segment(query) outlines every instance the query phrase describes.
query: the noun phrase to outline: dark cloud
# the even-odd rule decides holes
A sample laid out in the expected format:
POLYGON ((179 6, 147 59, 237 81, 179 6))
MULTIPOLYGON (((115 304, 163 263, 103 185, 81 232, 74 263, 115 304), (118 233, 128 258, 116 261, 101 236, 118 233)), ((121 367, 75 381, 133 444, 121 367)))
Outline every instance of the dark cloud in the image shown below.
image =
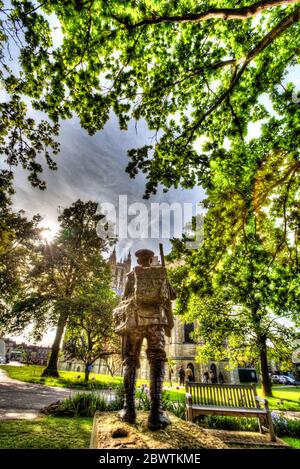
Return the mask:
MULTIPOLYGON (((99 202, 110 202, 114 204, 118 203, 119 194, 127 194, 129 203, 136 202, 142 202, 148 205, 152 202, 189 202, 198 203, 203 197, 203 192, 200 188, 189 191, 180 189, 170 190, 166 195, 161 190, 147 202, 142 199, 145 185, 145 179, 143 175, 139 175, 135 180, 130 179, 125 170, 128 161, 127 150, 131 148, 141 146, 149 142, 151 135, 144 123, 139 123, 137 130, 133 122, 130 126, 128 131, 121 131, 114 116, 113 116, 102 131, 93 136, 89 136, 85 130, 81 128, 78 118, 62 123, 60 136, 61 150, 57 157, 58 171, 49 171, 46 167, 43 176, 48 184, 45 192, 32 188, 27 180, 27 174, 19 168, 16 173, 16 193, 14 197, 14 204, 17 209, 25 209, 29 216, 39 212, 45 218, 45 225, 48 221, 52 225, 57 221, 58 207, 67 207, 79 198, 85 201, 92 200, 99 202)), ((118 250, 121 256, 130 248, 134 250, 146 245, 157 252, 159 240, 136 240, 124 239, 119 243, 118 250)), ((170 243, 164 240, 167 250, 170 243)))

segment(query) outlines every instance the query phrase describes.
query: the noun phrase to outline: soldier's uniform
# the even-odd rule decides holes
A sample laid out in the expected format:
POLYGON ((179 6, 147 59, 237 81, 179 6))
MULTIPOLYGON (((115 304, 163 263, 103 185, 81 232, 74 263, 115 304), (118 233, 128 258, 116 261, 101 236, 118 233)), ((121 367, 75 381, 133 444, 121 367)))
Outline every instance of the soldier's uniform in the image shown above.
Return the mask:
MULTIPOLYGON (((170 336, 172 328, 174 324, 171 306, 171 300, 176 298, 175 293, 168 281, 165 274, 167 289, 168 291, 166 297, 169 299, 160 304, 150 304, 139 302, 135 315, 135 326, 123 336, 122 350, 124 370, 125 404, 120 416, 125 420, 131 422, 135 421, 135 412, 134 397, 135 391, 136 369, 140 367, 139 357, 143 340, 146 336, 147 342, 147 347, 146 352, 150 367, 150 390, 151 408, 148 423, 149 427, 153 429, 164 428, 169 422, 168 418, 163 414, 161 407, 161 395, 165 369, 166 356, 165 347, 165 335, 170 336)), ((143 275, 144 269, 155 269, 156 267, 137 266, 127 276, 123 298, 126 300, 134 297, 136 285, 136 277, 139 273, 143 275)), ((145 253, 154 257, 152 251, 145 250, 141 250, 136 253, 137 257, 145 253)))

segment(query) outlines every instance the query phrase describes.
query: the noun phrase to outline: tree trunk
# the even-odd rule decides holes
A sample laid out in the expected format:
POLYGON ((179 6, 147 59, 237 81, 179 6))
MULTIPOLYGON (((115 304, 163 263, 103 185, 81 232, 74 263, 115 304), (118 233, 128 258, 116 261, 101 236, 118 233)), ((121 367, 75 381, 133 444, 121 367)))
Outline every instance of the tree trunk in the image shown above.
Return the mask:
POLYGON ((265 338, 261 338, 259 342, 260 350, 260 362, 261 366, 262 386, 262 395, 266 397, 272 397, 272 386, 271 381, 269 375, 268 365, 267 358, 267 353, 266 340, 265 338))
POLYGON ((59 350, 61 341, 67 321, 68 317, 65 311, 60 314, 57 326, 55 338, 53 343, 49 361, 41 376, 43 377, 48 376, 55 377, 59 377, 58 368, 58 362, 59 350))
POLYGON ((90 372, 88 368, 89 366, 89 364, 86 364, 85 367, 85 380, 84 378, 85 383, 88 383, 89 379, 89 376, 90 372))

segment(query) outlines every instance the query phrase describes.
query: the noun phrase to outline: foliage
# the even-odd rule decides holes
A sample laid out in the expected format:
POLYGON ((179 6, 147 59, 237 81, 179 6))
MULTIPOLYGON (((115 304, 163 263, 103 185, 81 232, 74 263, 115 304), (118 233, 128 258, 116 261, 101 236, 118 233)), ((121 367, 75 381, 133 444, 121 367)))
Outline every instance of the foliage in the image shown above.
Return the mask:
POLYGON ((118 385, 114 388, 114 398, 110 403, 110 410, 115 411, 115 410, 119 410, 123 408, 125 395, 124 385, 123 383, 118 385))
POLYGON ((143 385, 137 389, 136 394, 136 398, 137 408, 138 410, 149 411, 151 402, 150 401, 150 391, 148 386, 147 385, 143 385))
POLYGON ((111 290, 110 279, 108 275, 102 279, 93 279, 83 280, 73 304, 76 313, 70 316, 64 341, 63 351, 64 359, 69 360, 75 359, 83 362, 85 366, 86 381, 90 375, 89 366, 95 363, 96 360, 107 358, 112 355, 120 353, 119 339, 115 336, 112 312, 117 303, 117 299, 115 293, 111 290))
POLYGON ((76 448, 89 449, 90 437, 92 429, 92 418, 67 418, 48 416, 44 416, 31 420, 0 420, 0 447, 3 449, 78 449, 76 448))
POLYGON ((258 172, 256 164, 251 163, 256 154, 236 147, 230 163, 223 159, 223 151, 211 167, 212 184, 207 191, 207 210, 204 226, 204 242, 194 252, 185 248, 185 240, 174 240, 171 259, 182 261, 172 272, 172 279, 179 292, 177 312, 184 314, 187 321, 198 321, 199 329, 195 334, 196 341, 204 340, 205 345, 199 349, 201 360, 224 358, 225 354, 236 364, 247 363, 260 366, 266 394, 270 395, 270 385, 268 381, 267 356, 277 361, 287 361, 299 337, 299 273, 298 252, 300 217, 299 206, 296 195, 300 189, 299 164, 293 154, 285 154, 280 161, 272 155, 262 162, 258 172))
POLYGON ((95 394, 89 393, 78 393, 68 399, 65 399, 56 403, 54 403, 43 409, 43 413, 52 415, 56 416, 81 417, 92 417, 96 411, 105 411, 109 409, 109 406, 104 396, 100 396, 95 394))
POLYGON ((175 401, 171 399, 168 399, 167 394, 163 392, 163 408, 168 411, 171 412, 181 419, 185 419, 186 417, 186 404, 179 400, 180 401, 175 401))
MULTIPOLYGON (((232 430, 241 431, 251 431, 255 432, 259 431, 258 426, 257 419, 253 418, 244 418, 246 417, 237 418, 225 416, 199 416, 197 419, 197 423, 202 427, 214 429, 232 430)), ((284 436, 288 436, 296 438, 300 438, 300 420, 287 418, 272 411, 272 417, 274 428, 276 435, 280 437, 284 436)))
MULTIPOLYGON (((58 122, 52 123, 40 113, 36 113, 34 118, 31 109, 32 103, 26 96, 27 81, 22 72, 22 62, 27 54, 34 56, 36 54, 41 56, 45 55, 47 48, 51 43, 49 22, 39 13, 30 1, 17 1, 13 0, 10 2, 0 2, 0 57, 1 65, 0 76, 3 98, 0 107, 0 153, 5 159, 5 166, 10 170, 1 170, 0 175, 8 177, 8 190, 12 188, 13 168, 20 164, 28 173, 29 182, 33 185, 45 190, 45 183, 40 177, 43 167, 41 156, 43 155, 46 163, 50 169, 57 169, 53 156, 58 153, 59 146, 56 140, 59 130, 58 122), (11 66, 14 60, 16 65, 19 61, 19 66, 11 66), (15 49, 17 55, 13 57, 15 49)), ((38 66, 39 59, 37 58, 31 64, 38 66)))
POLYGON ((92 392, 78 393, 67 399, 51 404, 42 410, 42 412, 48 415, 75 417, 93 417, 96 411, 115 411, 119 410, 123 407, 124 397, 124 385, 118 385, 114 391, 114 397, 112 401, 108 403, 107 396, 92 392))
POLYGON ((1 300, 10 302, 18 291, 22 290, 22 279, 24 278, 30 257, 30 254, 36 241, 40 239, 42 229, 38 227, 41 217, 38 215, 34 216, 32 220, 28 220, 25 216, 23 211, 13 212, 9 206, 1 210, 0 217, 1 232, 0 237, 0 282, 1 300))
POLYGON ((206 428, 217 429, 221 429, 231 431, 251 431, 255 432, 259 431, 257 420, 256 418, 251 418, 241 417, 237 418, 226 416, 197 416, 197 424, 202 427, 206 428))
POLYGON ((110 279, 109 267, 101 255, 108 245, 106 241, 98 237, 96 229, 98 223, 102 216, 98 211, 98 204, 90 201, 85 203, 79 200, 69 208, 65 208, 59 216, 60 229, 54 241, 50 244, 41 243, 33 250, 28 271, 24 277, 25 293, 21 299, 15 303, 6 332, 17 333, 23 330, 28 324, 32 323, 34 327, 33 334, 36 339, 40 339, 47 328, 56 326, 56 333, 49 362, 46 372, 57 374, 57 363, 59 347, 64 331, 69 319, 82 309, 81 298, 83 303, 87 300, 82 297, 84 287, 89 289, 90 295, 95 295, 100 286, 108 286, 110 279))
MULTIPOLYGON (((288 436, 288 431, 289 423, 294 421, 288 419, 282 415, 277 414, 274 412, 272 412, 271 415, 274 427, 275 432, 279 435, 283 435, 288 436)), ((299 426, 299 431, 300 429, 300 424, 299 426)))
MULTIPOLYGON (((162 406, 163 410, 167 410, 167 411, 171 412, 180 418, 185 419, 186 408, 185 399, 180 399, 176 401, 170 397, 169 393, 163 390, 162 395, 162 406)), ((150 398, 150 391, 148 385, 143 385, 137 390, 136 395, 137 409, 140 410, 146 411, 150 410, 151 403, 150 398)))
MULTIPOLYGON (((139 170, 147 173, 146 195, 156 191, 156 185, 192 187, 197 184, 207 185, 209 181, 209 167, 215 156, 213 149, 222 147, 226 141, 243 143, 251 122, 264 122, 265 129, 273 129, 270 147, 280 138, 279 149, 285 151, 296 147, 299 137, 296 130, 299 119, 299 108, 295 89, 287 74, 298 62, 298 43, 300 11, 296 0, 251 2, 227 0, 208 2, 145 0, 141 2, 118 0, 67 1, 49 0, 38 5, 26 0, 11 0, 10 6, 1 8, 1 57, 3 68, 1 79, 9 99, 2 104, 2 151, 13 165, 19 161, 31 171, 34 183, 41 166, 36 161, 36 154, 51 145, 57 150, 53 141, 59 120, 69 118, 75 113, 79 116, 82 126, 91 134, 103 128, 113 110, 117 116, 122 129, 126 129, 129 119, 145 119, 154 137, 151 143, 130 151, 129 173, 133 178, 139 170), (54 124, 45 121, 37 122, 27 117, 24 96, 28 97, 35 112, 44 111, 54 124), (15 41, 21 71, 10 70, 8 40, 15 41), (55 30, 49 20, 51 14, 56 20, 56 26, 62 33, 61 44, 54 43, 55 30)), ((51 154, 45 156, 51 167, 51 154)), ((230 163, 230 155, 226 154, 225 161, 230 163)), ((261 147, 260 138, 253 141, 261 147)))
POLYGON ((11 306, 16 299, 24 293, 24 285, 23 280, 29 265, 32 251, 36 242, 40 240, 42 229, 38 227, 41 220, 40 215, 36 215, 30 220, 26 218, 23 211, 13 212, 9 192, 5 190, 10 187, 3 171, 0 175, 0 331, 5 332, 6 323, 11 317, 11 306))

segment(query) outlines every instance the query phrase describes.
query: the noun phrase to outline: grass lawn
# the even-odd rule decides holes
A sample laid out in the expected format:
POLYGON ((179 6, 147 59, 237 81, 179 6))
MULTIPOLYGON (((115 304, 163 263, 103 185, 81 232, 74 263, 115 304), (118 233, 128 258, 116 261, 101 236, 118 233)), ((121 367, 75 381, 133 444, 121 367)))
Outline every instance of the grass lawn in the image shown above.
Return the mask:
MULTIPOLYGON (((10 378, 22 381, 57 387, 79 388, 83 389, 88 386, 84 383, 84 373, 82 372, 67 371, 59 370, 60 377, 56 378, 48 377, 42 378, 41 375, 45 367, 37 365, 26 365, 20 366, 0 365, 0 369, 5 370, 10 378)), ((113 387, 123 383, 123 377, 119 376, 113 376, 91 373, 89 383, 88 385, 90 389, 95 389, 113 387)), ((137 382, 137 386, 144 384, 149 384, 149 381, 144 379, 139 379, 137 382)), ((168 386, 170 382, 166 382, 165 385, 168 386)), ((182 391, 184 395, 184 390, 182 390, 182 391)))
POLYGON ((291 437, 281 437, 281 439, 287 443, 292 447, 298 449, 300 449, 300 439, 295 438, 291 437))
MULTIPOLYGON (((268 400, 270 409, 288 410, 295 411, 300 411, 300 386, 285 387, 285 386, 280 387, 275 386, 272 391, 274 397, 270 398, 269 396, 267 399, 268 400), (283 399, 283 403, 281 405, 280 400, 283 399)), ((258 394, 261 395, 261 390, 262 389, 258 388, 258 394)))
MULTIPOLYGON (((84 381, 84 373, 68 371, 59 371, 61 377, 57 378, 50 378, 52 377, 40 378, 44 367, 36 365, 13 366, 7 365, 0 365, 1 369, 6 370, 9 376, 14 379, 51 386, 75 388, 86 388, 84 381)), ((296 411, 300 411, 300 386, 295 386, 289 387, 276 385, 273 389, 274 398, 268 398, 269 405, 270 409, 275 409, 296 411)), ((112 377, 108 375, 102 375, 91 373, 89 387, 95 389, 113 387, 122 383, 123 378, 119 376, 112 377)), ((176 400, 185 401, 185 391, 183 388, 177 389, 175 383, 172 388, 166 391, 170 398, 176 400)), ((136 385, 149 384, 149 380, 138 380, 136 385)), ((259 385, 257 389, 259 395, 261 395, 261 390, 259 385)), ((169 382, 164 382, 165 387, 169 387, 169 382)))
MULTIPOLYGON (((59 371, 60 377, 56 378, 49 377, 41 378, 41 374, 45 367, 37 365, 29 365, 19 366, 1 365, 0 368, 6 371, 11 378, 23 381, 57 387, 82 388, 86 387, 84 380, 84 373, 69 371, 59 371)), ((123 379, 121 376, 113 377, 106 375, 99 375, 91 372, 89 386, 93 388, 107 388, 110 386, 115 386, 122 383, 123 379)))
POLYGON ((4 420, 0 421, 0 449, 72 449, 89 448, 90 437, 92 428, 92 418, 70 418, 60 417, 45 416, 32 420, 4 420))

